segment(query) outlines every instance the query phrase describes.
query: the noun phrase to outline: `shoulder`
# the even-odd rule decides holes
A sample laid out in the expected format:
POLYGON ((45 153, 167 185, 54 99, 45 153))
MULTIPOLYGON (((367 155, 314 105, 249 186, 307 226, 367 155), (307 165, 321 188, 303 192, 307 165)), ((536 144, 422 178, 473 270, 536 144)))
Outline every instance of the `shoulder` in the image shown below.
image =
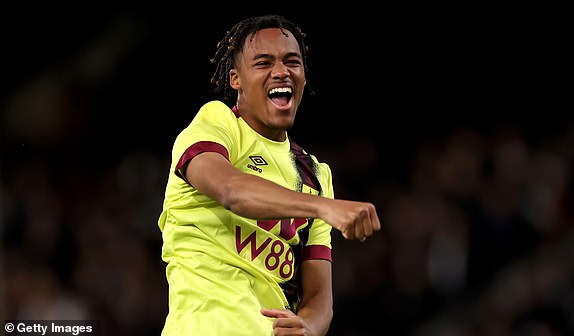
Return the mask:
POLYGON ((219 143, 223 145, 228 149, 232 147, 240 132, 236 116, 231 108, 221 101, 215 100, 206 103, 200 107, 190 124, 179 133, 178 140, 186 146, 192 143, 206 141, 219 143))
POLYGON ((231 108, 221 101, 217 100, 213 100, 204 104, 196 114, 195 119, 202 120, 208 119, 211 122, 223 121, 231 119, 236 119, 235 115, 231 109, 231 108))

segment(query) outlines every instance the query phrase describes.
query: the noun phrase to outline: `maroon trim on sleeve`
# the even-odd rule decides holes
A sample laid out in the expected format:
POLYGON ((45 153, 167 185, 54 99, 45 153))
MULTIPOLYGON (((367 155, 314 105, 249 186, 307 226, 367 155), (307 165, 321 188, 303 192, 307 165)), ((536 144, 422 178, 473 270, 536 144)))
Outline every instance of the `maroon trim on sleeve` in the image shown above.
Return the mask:
POLYGON ((175 169, 177 174, 186 163, 194 157, 199 154, 203 152, 215 152, 220 154, 229 160, 229 155, 227 150, 225 147, 218 143, 210 141, 201 141, 191 145, 182 155, 179 160, 175 169))
POLYGON ((301 259, 303 260, 318 259, 322 259, 332 261, 332 253, 331 249, 326 246, 320 245, 312 245, 308 246, 304 246, 301 251, 301 259))

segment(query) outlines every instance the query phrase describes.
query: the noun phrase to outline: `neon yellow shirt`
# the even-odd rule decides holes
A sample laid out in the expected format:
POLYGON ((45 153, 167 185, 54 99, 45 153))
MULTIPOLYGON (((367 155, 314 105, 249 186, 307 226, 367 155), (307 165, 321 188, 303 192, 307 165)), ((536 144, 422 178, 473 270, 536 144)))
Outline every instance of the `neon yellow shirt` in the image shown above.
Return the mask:
POLYGON ((260 176, 295 191, 317 194, 332 198, 333 192, 330 168, 289 140, 275 142, 260 135, 250 128, 238 114, 220 101, 211 101, 203 106, 189 125, 176 138, 172 151, 172 158, 162 211, 158 223, 163 239, 162 258, 167 263, 166 274, 169 286, 169 310, 162 335, 272 335, 272 320, 260 314, 262 308, 295 309, 297 302, 297 280, 298 268, 302 260, 317 259, 331 260, 331 226, 318 219, 253 220, 236 215, 190 185, 184 178, 181 170, 188 161, 201 152, 208 151, 218 152, 229 160, 231 164, 243 172, 260 176))

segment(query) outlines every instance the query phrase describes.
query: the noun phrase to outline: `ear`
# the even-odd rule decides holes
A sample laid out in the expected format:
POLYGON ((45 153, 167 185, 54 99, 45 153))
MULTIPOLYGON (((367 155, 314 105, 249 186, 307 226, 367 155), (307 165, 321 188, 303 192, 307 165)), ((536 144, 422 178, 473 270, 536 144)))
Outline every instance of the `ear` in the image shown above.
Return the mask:
POLYGON ((231 69, 229 73, 229 79, 230 85, 233 89, 238 90, 240 89, 240 81, 238 73, 236 70, 237 69, 231 69))

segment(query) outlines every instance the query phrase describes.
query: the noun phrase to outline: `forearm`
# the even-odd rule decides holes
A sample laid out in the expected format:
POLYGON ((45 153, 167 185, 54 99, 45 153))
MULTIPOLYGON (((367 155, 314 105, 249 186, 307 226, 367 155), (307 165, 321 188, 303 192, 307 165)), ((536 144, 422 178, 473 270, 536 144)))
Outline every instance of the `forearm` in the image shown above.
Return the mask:
POLYGON ((227 208, 235 213, 245 217, 261 219, 270 218, 315 218, 320 217, 320 209, 324 202, 328 202, 329 200, 319 196, 292 191, 277 184, 254 175, 244 174, 234 177, 229 184, 229 190, 223 194, 220 201, 227 208))
POLYGON ((224 207, 243 217, 258 219, 293 218, 318 218, 321 214, 321 209, 329 200, 323 197, 297 192, 281 186, 273 182, 254 175, 243 173, 231 165, 220 155, 216 153, 202 153, 190 161, 186 169, 186 176, 189 182, 203 193, 219 202, 224 207))
POLYGON ((330 262, 323 260, 310 260, 302 263, 301 267, 302 277, 302 290, 303 292, 302 299, 297 308, 297 315, 306 321, 307 326, 314 332, 313 335, 326 335, 333 317, 333 311, 331 264, 330 262))
POLYGON ((331 264, 328 260, 312 260, 304 261, 301 266, 302 299, 297 308, 297 314, 289 310, 277 309, 262 309, 261 312, 264 316, 275 318, 273 327, 277 334, 291 334, 290 331, 296 332, 297 336, 303 332, 304 335, 323 336, 327 334, 333 317, 333 309, 331 264))
POLYGON ((298 218, 320 218, 341 232, 346 239, 364 239, 380 229, 380 223, 374 205, 370 203, 335 199, 294 191, 273 182, 254 175, 243 173, 234 167, 221 154, 210 152, 205 152, 198 155, 189 162, 185 169, 186 180, 193 186, 206 195, 212 198, 228 209, 239 215, 248 218, 259 219, 298 218))
POLYGON ((326 335, 329 329, 332 319, 333 315, 333 311, 331 308, 327 309, 324 305, 313 302, 308 302, 307 304, 301 307, 298 311, 297 315, 304 319, 309 329, 315 333, 313 335, 319 336, 326 335))

